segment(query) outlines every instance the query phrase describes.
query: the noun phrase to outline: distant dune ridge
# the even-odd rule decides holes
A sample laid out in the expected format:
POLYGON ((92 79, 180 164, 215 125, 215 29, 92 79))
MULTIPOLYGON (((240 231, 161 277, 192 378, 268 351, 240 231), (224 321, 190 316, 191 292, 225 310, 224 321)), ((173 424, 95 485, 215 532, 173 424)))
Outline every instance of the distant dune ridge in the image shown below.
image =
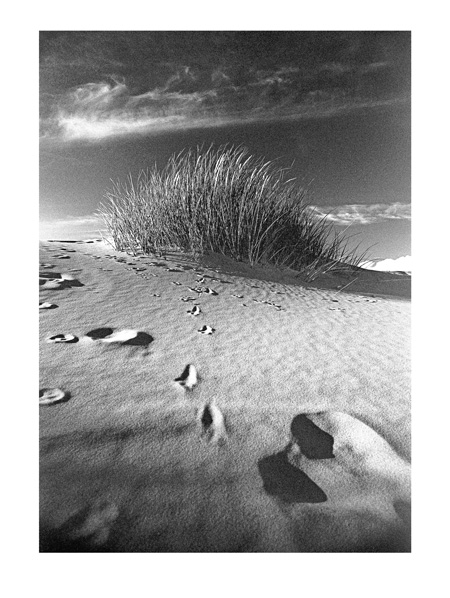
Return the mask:
POLYGON ((119 252, 103 241, 70 243, 60 240, 40 244, 40 551, 52 552, 410 552, 410 358, 409 351, 410 277, 358 268, 323 273, 312 282, 293 270, 241 263, 210 252, 196 259, 182 253, 168 253, 164 258, 119 252), (50 338, 65 338, 73 342, 45 342, 50 338), (194 318, 189 312, 196 304, 200 311, 194 318))

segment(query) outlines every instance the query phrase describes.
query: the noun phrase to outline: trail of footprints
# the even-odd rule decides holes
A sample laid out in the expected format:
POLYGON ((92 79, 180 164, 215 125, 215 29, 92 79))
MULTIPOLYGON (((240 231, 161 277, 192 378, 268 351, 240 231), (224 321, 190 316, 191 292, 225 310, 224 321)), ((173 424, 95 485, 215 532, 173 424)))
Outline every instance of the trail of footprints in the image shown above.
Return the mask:
MULTIPOLYGON (((333 435, 325 431, 304 414, 298 414, 291 422, 291 440, 282 451, 259 460, 258 467, 264 490, 270 495, 286 503, 321 503, 328 500, 327 493, 303 471, 304 465, 318 460, 330 462, 336 458, 333 435)), ((119 514, 117 505, 106 503, 88 507, 66 523, 67 538, 72 541, 81 541, 91 547, 105 544, 110 534, 110 530, 119 514)), ((92 344, 148 347, 154 339, 148 333, 129 329, 116 331, 111 328, 97 328, 78 338, 73 334, 55 334, 46 339, 47 343, 62 344, 88 343, 92 344)), ((229 439, 225 417, 215 399, 207 400, 198 410, 196 418, 199 430, 199 436, 205 443, 220 446, 226 445, 229 439)), ((151 261, 145 264, 151 267, 164 267, 165 271, 172 273, 184 273, 190 270, 196 272, 195 286, 188 286, 189 291, 198 296, 184 295, 179 299, 186 303, 198 301, 202 294, 217 296, 217 291, 204 285, 207 279, 226 284, 228 282, 205 274, 203 270, 184 266, 167 267, 167 263, 151 261)), ((48 272, 56 266, 41 262, 39 282, 43 289, 57 289, 85 286, 71 274, 48 272)), ((201 381, 196 367, 189 363, 173 382, 186 393, 193 393, 201 381)), ((71 399, 71 394, 60 388, 44 388, 39 391, 39 406, 61 405, 71 399)), ((110 255, 104 257, 129 266, 136 274, 146 278, 157 275, 127 259, 110 255)), ((57 259, 71 259, 68 254, 75 251, 60 247, 54 250, 48 247, 48 251, 66 251, 53 256, 57 259)), ((282 306, 274 301, 253 299, 252 302, 273 306, 279 311, 283 310, 282 306)), ((200 305, 195 303, 187 312, 192 317, 198 317, 202 312, 200 305)), ((216 330, 205 323, 197 332, 203 335, 212 335, 216 330)), ((50 310, 58 308, 57 304, 45 301, 39 304, 39 310, 50 310)), ((404 487, 400 493, 400 502, 408 504, 404 487)), ((379 451, 389 452, 386 441, 381 441, 379 451)), ((239 300, 245 297, 241 294, 232 292, 231 296, 239 300)), ((174 286, 183 286, 180 281, 171 281, 174 286)), ((360 299, 372 302, 377 300, 361 297, 360 299)), ((339 467, 335 471, 342 472, 342 462, 339 467)), ((334 474, 333 465, 327 468, 334 474)), ((160 297, 160 293, 153 293, 153 297, 160 297)), ((90 256, 97 260, 102 256, 90 256)), ((73 268, 70 272, 80 272, 73 268)), ((259 288, 257 284, 250 287, 259 288)), ((281 295, 285 293, 274 291, 281 295)), ((330 300, 337 303, 336 299, 330 300)))
MULTIPOLYGON (((116 331, 111 328, 99 328, 88 332, 83 336, 79 337, 71 333, 63 334, 57 334, 47 337, 46 342, 53 344, 73 344, 81 342, 96 344, 137 345, 147 347, 154 340, 148 333, 129 329, 116 331)), ((217 444, 223 444, 227 437, 224 415, 214 401, 210 401, 199 410, 198 419, 200 423, 201 435, 208 443, 217 444)), ((58 289, 84 285, 70 274, 40 272, 39 281, 41 286, 46 289, 58 289)), ((68 401, 71 397, 70 392, 57 388, 44 388, 39 391, 39 405, 46 406, 60 404, 68 401)), ((179 377, 174 382, 186 391, 191 392, 200 380, 194 365, 188 364, 179 377)), ((187 287, 193 292, 197 293, 197 299, 203 293, 214 296, 218 295, 217 291, 209 287, 198 286, 205 281, 205 277, 197 273, 196 287, 187 287)), ((137 273, 146 271, 146 268, 136 266, 135 262, 128 262, 123 258, 107 255, 106 257, 131 266, 137 273)), ((203 325, 197 332, 203 335, 212 335, 216 330, 208 325, 203 325)), ((39 304, 39 310, 48 310, 58 308, 56 304, 46 301, 39 304)), ((187 312, 193 317, 199 316, 203 312, 197 303, 187 312)), ((165 267, 165 271, 181 273, 185 271, 182 267, 175 268, 165 267)), ((40 268, 44 270, 50 270, 54 268, 53 264, 41 263, 40 268)), ((193 296, 182 296, 181 300, 185 302, 196 301, 193 296)), ((71 257, 59 253, 55 258, 59 259, 71 257)), ((166 265, 150 261, 150 265, 162 267, 166 265)), ((175 286, 182 286, 182 282, 172 281, 175 286)), ((102 258, 94 255, 93 260, 102 258)), ((152 296, 161 297, 157 292, 152 296)), ((81 270, 72 269, 73 273, 81 270)), ((220 280, 210 277, 214 281, 220 280)), ((69 252, 75 251, 65 249, 69 252)))
MULTIPOLYGON (((150 276, 157 277, 158 275, 147 270, 148 267, 157 267, 171 273, 188 273, 192 270, 196 275, 195 286, 186 285, 188 290, 197 296, 187 295, 180 296, 180 300, 187 303, 194 302, 192 308, 186 311, 192 318, 202 315, 201 305, 197 303, 202 295, 218 296, 218 291, 208 286, 202 286, 208 281, 230 284, 230 282, 205 273, 204 269, 178 264, 174 267, 168 265, 167 260, 161 261, 150 261, 144 262, 146 267, 137 265, 135 260, 142 256, 137 256, 133 259, 107 254, 105 258, 127 266, 127 269, 146 279, 150 276)), ((55 334, 46 339, 47 343, 60 344, 74 344, 78 342, 104 344, 148 346, 154 339, 144 331, 128 330, 115 331, 109 328, 91 331, 80 337, 70 333, 66 334, 55 334)), ((84 286, 73 274, 82 270, 74 268, 69 270, 70 273, 53 272, 55 265, 48 263, 40 263, 39 283, 43 290, 56 290, 84 286)), ((57 253, 53 256, 57 259, 70 259, 69 253, 75 253, 75 250, 62 247, 53 248, 45 246, 46 251, 57 253)), ((53 398, 47 393, 46 398, 39 401, 43 406, 63 402, 60 398, 61 389, 56 389, 53 398)), ((285 311, 282 305, 274 301, 252 298, 253 303, 272 306, 278 311, 285 311)), ((196 331, 200 335, 210 336, 216 332, 215 328, 205 324, 196 331)), ((58 309, 58 305, 49 301, 39 302, 39 311, 58 309)), ((360 297, 354 298, 355 302, 361 301, 376 302, 373 298, 360 297)), ((231 292, 231 296, 239 300, 244 299, 244 295, 231 292)), ((175 286, 184 286, 181 281, 170 281, 175 286)), ((89 255, 95 260, 103 259, 101 255, 89 255)), ((341 307, 330 307, 329 309, 339 311, 346 311, 341 307)), ((247 283, 250 288, 260 289, 259 285, 247 283)), ((271 292, 281 295, 286 294, 271 288, 271 292)), ((338 303, 337 299, 326 297, 321 298, 338 303)), ((157 298, 161 297, 161 293, 153 293, 153 297, 157 298)), ((99 270, 106 271, 111 271, 100 266, 99 270)), ((189 383, 184 385, 188 389, 192 388, 189 383)), ((248 303, 240 303, 244 307, 248 307, 248 303)), ((90 243, 94 241, 85 241, 90 243)))
MULTIPOLYGON (((99 328, 88 332, 82 336, 77 336, 71 333, 52 335, 46 338, 46 342, 52 344, 107 344, 118 346, 137 346, 148 347, 154 339, 148 333, 130 329, 115 331, 111 328, 99 328)), ((40 263, 39 284, 43 290, 51 290, 85 286, 71 274, 55 272, 46 272, 56 267, 52 264, 40 263)), ((58 388, 44 388, 39 391, 39 405, 48 406, 62 403, 68 401, 71 397, 70 393, 58 388)), ((215 417, 208 427, 207 439, 213 443, 225 437, 224 426, 224 420, 219 408, 215 405, 207 407, 215 417), (213 432, 217 425, 217 433, 213 432)), ((198 377, 195 367, 190 363, 176 381, 178 385, 187 391, 192 391, 198 383, 198 377)), ((197 274, 196 287, 191 290, 197 294, 197 300, 203 293, 217 297, 218 292, 208 287, 202 287, 198 285, 205 281, 205 277, 197 274)), ((145 267, 138 267, 134 261, 110 255, 104 257, 127 265, 138 274, 146 271, 145 267)), ((188 267, 166 267, 166 263, 151 262, 147 265, 164 267, 165 271, 180 273, 195 269, 188 267)), ((58 308, 57 304, 45 301, 39 303, 39 310, 49 310, 58 308)), ((216 330, 208 325, 204 325, 196 331, 203 335, 212 335, 216 330)), ((194 317, 202 313, 199 305, 195 303, 188 313, 194 317)), ((64 251, 72 253, 75 251, 60 247, 55 249, 44 247, 50 252, 64 251)), ((71 259, 67 254, 59 253, 53 256, 57 259, 71 259)), ((184 296, 180 299, 185 302, 196 301, 194 297, 184 296)), ((182 286, 182 282, 172 281, 175 286, 182 286)), ((98 260, 103 256, 92 255, 93 259, 98 260)), ((82 272, 78 269, 71 269, 70 272, 82 272)), ((154 293, 153 297, 160 297, 160 293, 154 293)), ((104 267, 99 270, 108 271, 104 267)))

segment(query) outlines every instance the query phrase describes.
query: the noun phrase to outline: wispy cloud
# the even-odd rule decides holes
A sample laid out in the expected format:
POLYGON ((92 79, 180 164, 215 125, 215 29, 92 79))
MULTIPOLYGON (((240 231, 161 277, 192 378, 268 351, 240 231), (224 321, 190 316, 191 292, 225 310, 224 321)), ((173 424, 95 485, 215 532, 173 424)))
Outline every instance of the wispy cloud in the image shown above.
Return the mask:
POLYGON ((232 84, 231 78, 227 74, 223 68, 218 68, 214 70, 213 71, 211 75, 211 80, 214 86, 219 86, 223 85, 227 86, 232 84))
POLYGON ((253 72, 250 81, 237 85, 223 69, 215 69, 205 82, 187 66, 183 66, 167 79, 164 85, 133 94, 123 78, 111 77, 109 81, 91 82, 72 88, 59 95, 52 108, 41 119, 42 137, 67 141, 85 140, 96 141, 111 137, 154 133, 180 129, 210 127, 249 122, 320 118, 346 111, 395 103, 404 100, 397 98, 375 100, 354 97, 336 90, 308 91, 300 95, 290 79, 298 74, 296 68, 285 68, 253 72))
POLYGON ((321 118, 345 111, 409 101, 409 83, 407 74, 410 52, 409 32, 353 32, 239 31, 235 32, 181 31, 123 31, 41 32, 40 75, 42 137, 66 141, 81 140, 93 141, 118 136, 157 132, 179 128, 201 128, 248 122, 321 118))
POLYGON ((214 90, 185 93, 170 90, 174 83, 181 80, 181 76, 171 77, 164 88, 158 88, 133 96, 129 92, 125 83, 117 81, 86 84, 70 90, 60 98, 54 114, 43 122, 44 128, 44 136, 60 138, 67 141, 83 139, 93 141, 115 136, 119 136, 180 128, 197 123, 199 119, 206 116, 206 103, 217 94, 214 90))
POLYGON ((325 207, 311 206, 311 208, 318 217, 323 218, 323 217, 337 225, 366 224, 372 224, 388 220, 411 220, 411 208, 410 204, 396 202, 389 204, 383 203, 367 205, 365 204, 355 204, 343 205, 335 207, 325 207))

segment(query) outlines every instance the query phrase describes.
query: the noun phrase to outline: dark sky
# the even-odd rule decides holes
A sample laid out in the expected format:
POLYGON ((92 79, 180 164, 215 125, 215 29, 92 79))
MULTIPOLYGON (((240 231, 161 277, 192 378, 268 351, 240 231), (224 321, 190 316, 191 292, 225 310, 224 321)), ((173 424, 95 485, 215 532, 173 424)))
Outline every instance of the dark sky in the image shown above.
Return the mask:
POLYGON ((311 187, 311 202, 323 211, 333 210, 333 220, 338 226, 351 224, 351 232, 358 232, 364 246, 377 244, 372 257, 397 257, 410 253, 410 32, 182 32, 115 32, 40 32, 40 112, 41 140, 40 195, 41 219, 46 232, 64 226, 80 231, 85 226, 92 226, 90 219, 112 179, 122 178, 156 162, 162 166, 172 153, 200 144, 243 144, 254 154, 277 160, 281 166, 293 165, 293 176, 311 187))

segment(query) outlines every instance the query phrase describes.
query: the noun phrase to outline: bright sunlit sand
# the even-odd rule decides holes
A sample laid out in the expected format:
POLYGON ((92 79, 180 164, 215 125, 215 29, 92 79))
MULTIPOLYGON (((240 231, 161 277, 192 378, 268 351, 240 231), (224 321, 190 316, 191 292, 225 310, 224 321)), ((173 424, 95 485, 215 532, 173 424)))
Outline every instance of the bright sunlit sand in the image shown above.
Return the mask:
POLYGON ((40 243, 40 488, 41 551, 280 552, 410 551, 410 357, 409 352, 410 276, 357 269, 323 274, 310 283, 293 271, 245 264, 214 254, 195 260, 184 253, 169 253, 165 258, 117 252, 105 242, 67 242, 63 240, 40 243))

